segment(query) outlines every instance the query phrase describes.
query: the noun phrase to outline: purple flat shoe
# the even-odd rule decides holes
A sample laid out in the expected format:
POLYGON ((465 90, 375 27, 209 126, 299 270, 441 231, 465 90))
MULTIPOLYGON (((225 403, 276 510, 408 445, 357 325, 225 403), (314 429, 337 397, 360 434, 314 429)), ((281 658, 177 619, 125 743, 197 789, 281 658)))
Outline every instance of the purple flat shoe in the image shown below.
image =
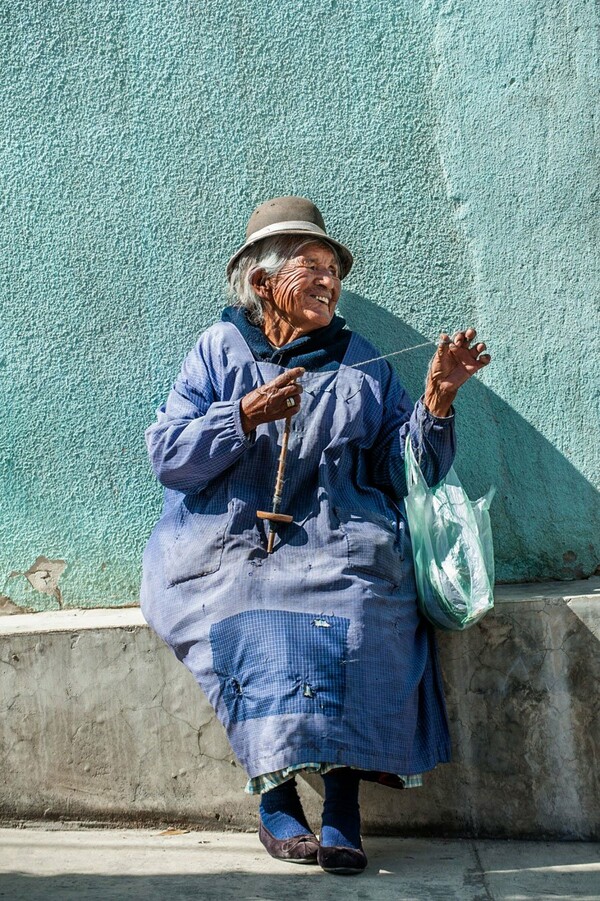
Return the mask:
POLYGON ((276 859, 299 864, 316 864, 319 847, 319 843, 315 835, 310 833, 282 840, 276 839, 259 820, 259 839, 271 856, 276 859))
POLYGON ((325 872, 338 875, 354 875, 360 873, 366 868, 368 863, 367 858, 362 848, 356 849, 345 847, 324 847, 319 844, 317 858, 317 862, 325 872))

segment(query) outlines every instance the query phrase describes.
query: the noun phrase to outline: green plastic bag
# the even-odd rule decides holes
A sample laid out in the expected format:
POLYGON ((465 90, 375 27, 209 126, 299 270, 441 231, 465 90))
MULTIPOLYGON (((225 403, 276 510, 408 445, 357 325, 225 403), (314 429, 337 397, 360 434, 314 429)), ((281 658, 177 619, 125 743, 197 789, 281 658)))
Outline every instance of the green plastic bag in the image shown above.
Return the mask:
POLYGON ((485 496, 474 502, 470 501, 452 467, 445 479, 433 488, 428 487, 415 458, 410 439, 406 439, 405 468, 408 491, 405 503, 412 543, 419 609, 423 615, 437 627, 447 630, 463 630, 474 624, 493 608, 494 558, 489 509, 495 490, 492 486, 485 496))

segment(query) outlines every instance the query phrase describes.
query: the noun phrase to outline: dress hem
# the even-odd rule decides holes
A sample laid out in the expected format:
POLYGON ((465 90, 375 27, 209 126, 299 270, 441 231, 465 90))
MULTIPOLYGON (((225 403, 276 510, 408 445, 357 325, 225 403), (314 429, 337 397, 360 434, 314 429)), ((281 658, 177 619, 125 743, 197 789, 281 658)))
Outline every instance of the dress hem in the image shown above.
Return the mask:
POLYGON ((379 772, 396 774, 417 775, 435 768, 438 764, 449 763, 451 759, 451 747, 446 743, 435 747, 432 753, 416 761, 408 757, 382 757, 369 754, 335 750, 322 746, 317 749, 313 746, 285 751, 278 755, 255 759, 254 766, 246 768, 250 780, 268 773, 281 771, 295 765, 304 764, 308 761, 320 760, 335 765, 350 767, 370 772, 379 772))

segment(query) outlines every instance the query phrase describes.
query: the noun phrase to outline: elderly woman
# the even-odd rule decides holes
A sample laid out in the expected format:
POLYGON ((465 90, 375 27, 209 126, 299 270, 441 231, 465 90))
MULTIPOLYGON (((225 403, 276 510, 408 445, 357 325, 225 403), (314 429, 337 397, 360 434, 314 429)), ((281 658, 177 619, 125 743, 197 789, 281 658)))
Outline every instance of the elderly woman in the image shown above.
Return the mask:
POLYGON ((198 339, 146 439, 154 472, 165 489, 164 510, 145 551, 142 607, 146 619, 196 677, 225 728, 233 749, 250 776, 247 791, 261 795, 259 837, 272 857, 299 862, 318 862, 328 873, 358 873, 367 863, 361 844, 358 792, 361 777, 397 787, 419 786, 423 772, 450 758, 449 736, 433 630, 417 611, 415 582, 403 503, 406 492, 403 455, 408 434, 429 485, 445 476, 454 458, 454 400, 458 387, 490 360, 471 328, 441 341, 429 371, 424 396, 414 406, 390 365, 335 313, 343 280, 353 264, 350 250, 327 234, 321 214, 312 202, 289 196, 262 203, 250 217, 245 242, 226 267, 234 304, 198 339), (256 516, 270 505, 285 418, 292 418, 282 508, 294 521, 278 524, 273 553, 268 553, 269 522, 256 516), (320 773, 324 783, 324 805, 319 841, 306 821, 293 778, 299 772, 320 773))

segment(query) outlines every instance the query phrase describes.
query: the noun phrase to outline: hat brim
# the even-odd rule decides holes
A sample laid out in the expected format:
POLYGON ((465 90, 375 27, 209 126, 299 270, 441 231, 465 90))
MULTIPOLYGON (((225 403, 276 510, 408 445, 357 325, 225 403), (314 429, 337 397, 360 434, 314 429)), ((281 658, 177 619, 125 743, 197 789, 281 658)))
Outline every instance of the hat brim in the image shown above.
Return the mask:
POLYGON ((227 264, 226 273, 229 277, 236 262, 246 249, 267 238, 279 235, 306 235, 331 246, 334 248, 340 260, 341 270, 340 277, 345 279, 353 265, 353 256, 347 247, 329 236, 325 231, 315 224, 307 221, 287 221, 270 225, 252 234, 230 259, 227 264))

